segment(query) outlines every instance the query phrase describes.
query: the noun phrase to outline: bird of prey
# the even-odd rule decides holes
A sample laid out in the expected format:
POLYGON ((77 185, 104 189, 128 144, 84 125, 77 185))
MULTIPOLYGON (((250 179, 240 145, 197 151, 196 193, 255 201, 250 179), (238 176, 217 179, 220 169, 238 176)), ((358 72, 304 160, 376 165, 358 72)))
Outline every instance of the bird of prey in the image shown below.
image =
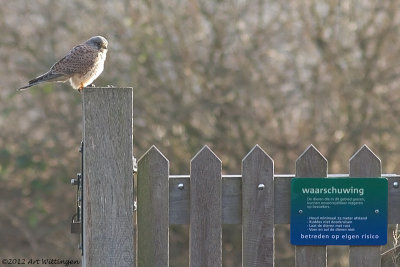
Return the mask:
POLYGON ((28 85, 20 88, 17 90, 23 90, 35 85, 45 82, 63 82, 70 81, 71 86, 80 92, 85 87, 92 84, 92 83, 102 72, 104 68, 104 64, 106 57, 108 42, 103 36, 94 36, 85 42, 74 47, 61 59, 52 66, 49 71, 30 81, 28 85))

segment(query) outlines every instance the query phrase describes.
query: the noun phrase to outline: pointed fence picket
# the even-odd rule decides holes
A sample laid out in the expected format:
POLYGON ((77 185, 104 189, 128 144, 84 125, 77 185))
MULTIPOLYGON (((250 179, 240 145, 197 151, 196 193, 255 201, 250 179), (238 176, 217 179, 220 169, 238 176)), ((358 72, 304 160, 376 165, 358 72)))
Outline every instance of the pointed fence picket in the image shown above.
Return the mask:
POLYGON ((242 247, 243 253, 242 258, 243 266, 273 266, 274 236, 274 181, 274 162, 259 146, 255 146, 243 160, 242 165, 242 222, 243 242, 242 247))
POLYGON ((138 167, 138 172, 137 187, 141 189, 137 193, 137 200, 141 206, 137 213, 137 222, 140 227, 138 233, 138 241, 141 245, 138 248, 138 253, 137 257, 139 266, 168 266, 168 262, 169 256, 168 252, 169 240, 168 230, 169 226, 169 183, 168 179, 169 173, 169 162, 161 153, 157 148, 153 146, 148 151, 140 160, 138 167))
POLYGON ((221 162, 215 154, 206 146, 192 159, 190 166, 191 177, 190 188, 190 221, 189 256, 190 266, 196 266, 200 267, 207 266, 221 266, 222 262, 222 227, 221 198, 222 194, 221 189, 221 175, 222 167, 221 162))
MULTIPOLYGON (((328 165, 327 161, 317 149, 311 144, 306 151, 297 159, 296 164, 296 172, 295 176, 301 178, 322 178, 327 177, 328 171, 328 165)), ((318 267, 327 265, 327 246, 295 246, 295 262, 296 266, 301 266, 318 267)))
MULTIPOLYGON (((349 178, 366 178, 381 177, 381 160, 365 145, 360 149, 351 157, 350 161, 350 165, 349 178)), ((380 246, 350 246, 349 255, 349 261, 350 267, 355 267, 359 266, 372 267, 381 265, 380 246)))
MULTIPOLYGON (((242 224, 242 266, 274 266, 274 228, 276 224, 290 224, 290 182, 292 177, 339 177, 335 175, 328 175, 328 162, 314 146, 309 146, 297 160, 295 175, 279 175, 274 173, 274 160, 257 145, 242 160, 242 175, 222 175, 222 164, 218 157, 205 145, 190 162, 190 175, 169 175, 169 162, 154 145, 138 162, 137 189, 137 231, 138 235, 137 252, 138 266, 168 266, 168 225, 183 224, 190 225, 189 256, 190 266, 222 266, 222 224, 242 224)), ((367 146, 363 146, 350 160, 350 168, 349 175, 338 175, 341 177, 381 177, 381 162, 367 146)), ((349 266, 380 266, 383 261, 385 266, 397 266, 388 259, 393 255, 385 255, 384 259, 380 254, 380 246, 350 246, 349 266)), ((327 246, 295 246, 295 266, 327 266, 327 246)), ((389 191, 388 202, 399 200, 399 189, 395 189, 394 184, 400 181, 399 175, 388 175, 389 191)), ((389 205, 388 212, 389 223, 400 223, 400 210, 394 205, 389 205)))

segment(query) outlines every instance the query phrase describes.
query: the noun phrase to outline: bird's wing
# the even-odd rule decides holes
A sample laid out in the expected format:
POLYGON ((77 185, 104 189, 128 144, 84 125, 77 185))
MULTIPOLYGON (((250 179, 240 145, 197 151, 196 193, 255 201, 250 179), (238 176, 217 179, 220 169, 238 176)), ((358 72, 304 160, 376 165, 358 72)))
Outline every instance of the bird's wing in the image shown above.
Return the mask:
POLYGON ((82 44, 76 46, 67 54, 61 59, 53 65, 51 69, 52 73, 57 74, 71 75, 78 74, 85 74, 90 68, 94 64, 97 57, 97 52, 94 48, 87 45, 82 44))

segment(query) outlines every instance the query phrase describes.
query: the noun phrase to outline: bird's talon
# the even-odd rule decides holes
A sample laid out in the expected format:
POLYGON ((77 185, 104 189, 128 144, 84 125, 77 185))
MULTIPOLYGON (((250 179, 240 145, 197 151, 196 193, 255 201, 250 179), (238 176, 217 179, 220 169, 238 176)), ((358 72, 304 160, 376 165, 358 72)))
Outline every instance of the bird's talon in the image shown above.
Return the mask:
POLYGON ((113 85, 107 85, 107 87, 112 88, 116 87, 113 85))

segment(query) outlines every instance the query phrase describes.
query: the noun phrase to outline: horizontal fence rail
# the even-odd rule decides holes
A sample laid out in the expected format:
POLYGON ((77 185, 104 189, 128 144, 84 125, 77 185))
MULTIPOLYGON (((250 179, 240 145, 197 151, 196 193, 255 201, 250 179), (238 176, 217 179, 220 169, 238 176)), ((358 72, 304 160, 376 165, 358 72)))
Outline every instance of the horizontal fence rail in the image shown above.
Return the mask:
MULTIPOLYGON (((291 179, 295 177, 318 177, 352 179, 356 177, 380 177, 388 179, 388 224, 396 224, 400 222, 400 210, 398 206, 400 198, 399 190, 400 176, 395 174, 381 174, 381 164, 379 158, 365 145, 349 160, 350 166, 349 174, 328 174, 328 162, 312 144, 297 160, 295 174, 274 174, 274 160, 257 145, 242 160, 242 173, 237 175, 222 175, 222 164, 218 157, 206 146, 201 149, 191 161, 189 175, 169 175, 169 160, 154 145, 138 160, 137 189, 137 200, 138 266, 168 266, 169 244, 168 229, 169 225, 190 225, 189 248, 189 256, 190 266, 222 266, 222 224, 242 224, 242 266, 274 266, 274 228, 276 224, 290 224, 290 189, 291 179)), ((380 246, 350 246, 349 262, 351 266, 381 266, 381 262, 390 267, 389 255, 383 259, 380 254, 380 246)), ((327 246, 296 246, 295 259, 296 266, 327 266, 327 246)))
MULTIPOLYGON (((185 225, 189 224, 189 209, 190 193, 185 190, 190 183, 190 175, 170 175, 169 178, 169 225, 185 225), (180 184, 184 185, 184 189, 180 189, 180 184)), ((241 185, 242 176, 239 174, 235 175, 222 175, 222 224, 242 224, 241 209, 242 192, 241 185)), ((289 174, 274 174, 274 203, 275 207, 274 211, 274 224, 290 224, 290 184, 295 175, 289 174)), ((382 174, 380 177, 388 179, 388 224, 395 224, 400 223, 400 209, 398 205, 400 198, 399 194, 400 189, 395 187, 396 183, 400 184, 400 175, 394 174, 382 174)), ((329 174, 327 178, 349 178, 348 174, 329 174)))

